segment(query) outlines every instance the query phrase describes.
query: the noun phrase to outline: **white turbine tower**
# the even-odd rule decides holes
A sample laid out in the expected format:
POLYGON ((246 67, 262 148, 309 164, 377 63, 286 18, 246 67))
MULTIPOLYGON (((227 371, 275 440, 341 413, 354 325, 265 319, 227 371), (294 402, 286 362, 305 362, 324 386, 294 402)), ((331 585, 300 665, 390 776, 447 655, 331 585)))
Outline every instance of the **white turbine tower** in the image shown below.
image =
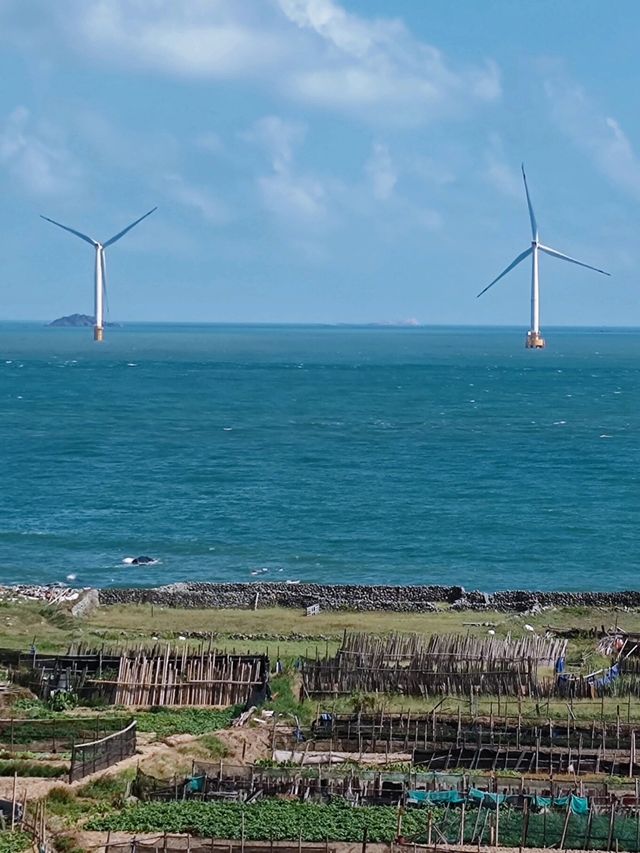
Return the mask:
POLYGON ((540 251, 547 254, 595 271, 605 275, 611 275, 609 273, 579 261, 540 243, 537 225, 529 194, 525 172, 522 164, 522 172, 532 232, 532 245, 519 255, 515 259, 505 270, 477 295, 481 296, 529 255, 532 257, 531 297, 531 326, 526 338, 526 347, 538 349, 545 347, 545 343, 540 333, 539 313, 539 283, 538 266, 539 262, 538 255, 540 251))
POLYGON ((158 208, 155 207, 102 244, 89 236, 44 216, 40 216, 45 220, 75 235, 95 247, 95 311, 94 340, 98 342, 103 341, 104 331, 104 298, 106 294, 106 278, 105 249, 116 242, 140 222, 154 212, 158 208))

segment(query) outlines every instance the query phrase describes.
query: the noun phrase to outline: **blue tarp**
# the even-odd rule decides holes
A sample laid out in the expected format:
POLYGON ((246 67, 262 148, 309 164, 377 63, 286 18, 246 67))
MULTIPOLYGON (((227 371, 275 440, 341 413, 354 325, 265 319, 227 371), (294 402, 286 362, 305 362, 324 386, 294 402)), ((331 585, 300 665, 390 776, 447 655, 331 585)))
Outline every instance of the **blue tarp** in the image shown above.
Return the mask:
POLYGON ((620 673, 618 664, 614 664, 610 669, 606 671, 601 678, 595 679, 593 683, 597 687, 602 687, 609 686, 611 683, 613 681, 619 677, 620 673))
POLYGON ((193 777, 188 780, 189 790, 194 793, 199 793, 204 791, 204 788, 206 776, 202 775, 204 776, 193 777))

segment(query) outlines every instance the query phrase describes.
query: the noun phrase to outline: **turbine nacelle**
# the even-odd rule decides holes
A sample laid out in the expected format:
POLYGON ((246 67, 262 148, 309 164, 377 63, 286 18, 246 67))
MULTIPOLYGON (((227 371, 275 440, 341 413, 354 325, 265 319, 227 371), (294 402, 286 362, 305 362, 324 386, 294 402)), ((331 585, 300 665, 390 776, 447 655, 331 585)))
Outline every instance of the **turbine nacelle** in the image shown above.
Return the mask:
POLYGON ((538 259, 539 251, 549 255, 608 276, 610 273, 582 262, 543 244, 539 240, 538 227, 530 197, 525 171, 522 163, 522 173, 531 227, 532 239, 530 247, 517 256, 494 280, 476 296, 480 297, 501 279, 530 255, 532 259, 531 300, 531 327, 527 335, 526 348, 544 348, 544 341, 540 333, 539 320, 539 288, 538 259))
POLYGON ((80 238, 94 247, 96 252, 95 263, 95 312, 94 341, 102 341, 104 333, 104 304, 106 300, 106 274, 105 249, 119 240, 134 227, 158 208, 155 207, 103 243, 99 242, 85 234, 42 215, 41 218, 80 238))

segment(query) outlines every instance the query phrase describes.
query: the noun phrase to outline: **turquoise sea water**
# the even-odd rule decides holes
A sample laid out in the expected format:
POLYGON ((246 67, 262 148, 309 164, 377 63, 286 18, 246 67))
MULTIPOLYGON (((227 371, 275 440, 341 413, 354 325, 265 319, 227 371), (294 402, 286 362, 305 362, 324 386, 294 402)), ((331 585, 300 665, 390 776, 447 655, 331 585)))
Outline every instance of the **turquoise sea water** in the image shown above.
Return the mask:
POLYGON ((522 329, 133 326, 107 332, 105 345, 93 345, 90 329, 52 329, 4 324, 0 326, 0 582, 47 582, 75 574, 82 585, 149 585, 181 580, 255 580, 252 570, 268 568, 260 579, 379 583, 459 583, 472 588, 620 589, 638 587, 640 499, 640 331, 544 330, 549 348, 539 353, 524 350, 522 329), (140 554, 156 556, 162 563, 149 568, 124 566, 121 559, 140 554))

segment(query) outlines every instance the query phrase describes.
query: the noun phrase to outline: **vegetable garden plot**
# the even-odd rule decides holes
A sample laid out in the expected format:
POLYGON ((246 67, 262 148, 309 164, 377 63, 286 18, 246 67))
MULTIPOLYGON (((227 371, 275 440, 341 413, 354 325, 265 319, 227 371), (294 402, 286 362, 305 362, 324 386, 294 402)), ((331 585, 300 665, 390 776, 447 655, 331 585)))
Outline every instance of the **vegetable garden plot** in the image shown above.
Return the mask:
POLYGON ((639 851, 640 823, 637 815, 629 816, 623 813, 576 815, 564 810, 533 813, 507 808, 481 808, 464 810, 451 808, 415 809, 403 813, 389 807, 351 808, 341 803, 327 806, 272 801, 249 806, 234 804, 179 803, 145 804, 123 809, 120 813, 93 819, 86 828, 103 831, 154 832, 161 831, 190 833, 205 838, 259 840, 299 840, 320 843, 328 841, 360 842, 366 834, 370 842, 390 843, 401 837, 406 841, 421 844, 497 844, 509 847, 563 847, 569 849, 583 849, 639 851))
POLYGON ((75 717, 55 716, 49 719, 10 719, 0 720, 0 748, 6 751, 52 753, 69 751, 74 743, 95 740, 122 729, 131 722, 131 718, 123 716, 109 716, 75 717))

